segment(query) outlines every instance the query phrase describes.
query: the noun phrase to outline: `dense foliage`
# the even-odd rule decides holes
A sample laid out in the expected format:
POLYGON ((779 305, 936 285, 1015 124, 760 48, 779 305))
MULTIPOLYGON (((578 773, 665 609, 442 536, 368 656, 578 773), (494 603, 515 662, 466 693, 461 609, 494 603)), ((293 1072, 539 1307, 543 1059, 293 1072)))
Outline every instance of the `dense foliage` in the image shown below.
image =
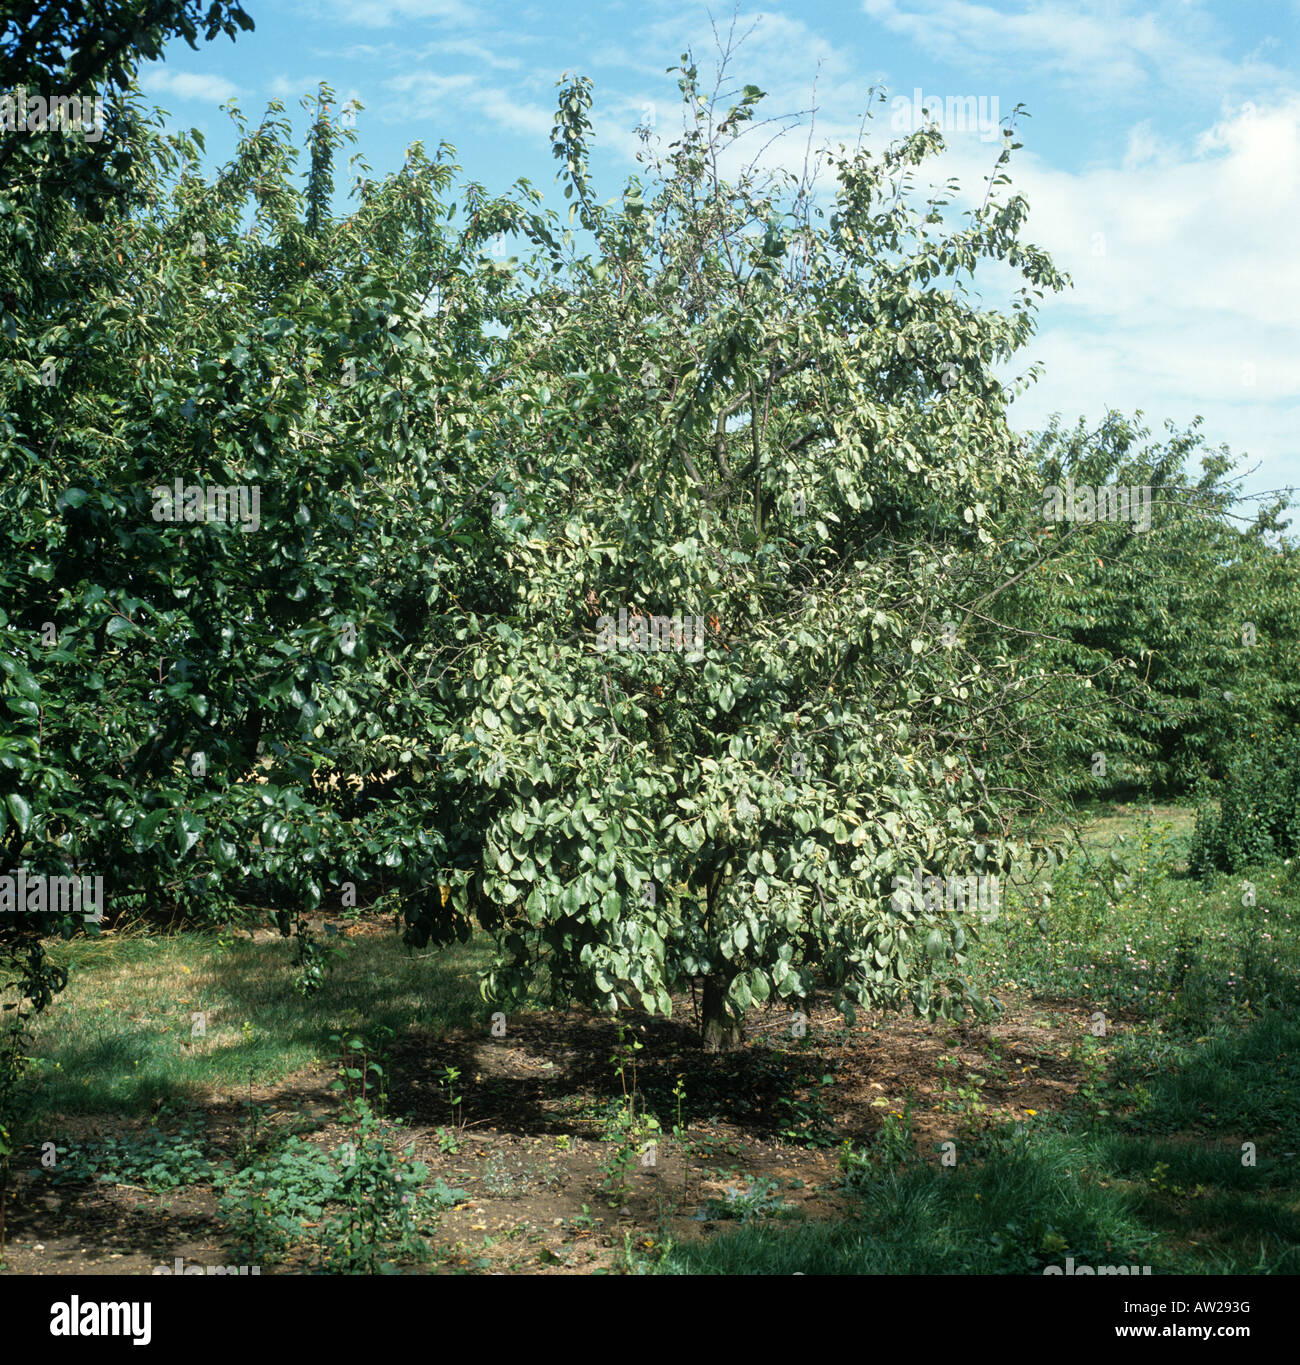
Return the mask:
MULTIPOLYGON (((961 634, 1012 559, 1033 549, 1004 543, 997 523, 1033 470, 1006 426, 1004 392, 989 370, 1028 335, 1031 286, 1061 283, 1044 255, 1016 241, 1024 201, 988 205, 960 232, 944 232, 935 205, 919 214, 902 192, 908 174, 938 143, 928 130, 876 158, 860 147, 832 158, 839 189, 825 219, 801 184, 748 171, 731 185, 716 170, 720 154, 742 136, 762 93, 751 87, 726 110, 709 107, 683 60, 684 135, 612 204, 598 205, 586 171, 587 85, 566 85, 553 138, 577 217, 595 250, 566 255, 533 315, 511 334, 520 388, 543 398, 494 523, 507 571, 492 615, 480 603, 466 623, 475 650, 463 731, 447 743, 455 783, 482 791, 480 812, 451 880, 453 900, 502 928, 506 953, 489 989, 501 998, 520 991, 544 967, 561 996, 666 1012, 670 994, 703 977, 706 1040, 721 1043, 751 1002, 806 994, 820 973, 855 1000, 954 1015, 974 1002, 960 971, 977 919, 893 903, 894 879, 926 871, 988 876, 1009 867, 1016 804, 982 788, 984 754, 1014 752, 1031 771, 1031 749, 1012 733, 1013 664, 966 648, 961 634), (985 256, 1011 261, 1029 281, 1010 316, 973 306, 959 282, 985 256), (637 648, 641 629, 669 630, 659 647, 637 648)), ((414 924, 419 940, 446 932, 437 908, 414 924)))
POLYGON ((1262 866, 1300 855, 1300 738, 1294 730, 1285 734, 1260 729, 1241 745, 1230 761, 1218 809, 1208 805, 1200 810, 1188 863, 1192 872, 1204 878, 1216 871, 1233 872, 1262 866))
POLYGON ((1186 793, 1202 781, 1223 779, 1234 750, 1254 733, 1293 731, 1300 722, 1300 695, 1293 684, 1300 664, 1300 548, 1286 540, 1288 497, 1274 496, 1251 517, 1243 515, 1228 451, 1203 449, 1197 423, 1155 444, 1141 425, 1112 412, 1096 431, 1051 425, 1035 442, 1042 489, 1074 490, 1077 506, 1087 512, 1082 491, 1141 490, 1140 509, 1130 518, 1055 521, 1044 515, 1050 496, 1026 509, 1027 530, 1045 547, 1044 562, 1015 586, 1006 623, 1033 631, 1025 653, 1042 674, 1059 676, 1077 703, 1061 705, 1042 738, 1068 791, 1095 793, 1123 785, 1186 793), (1200 453, 1199 476, 1186 467, 1200 453))
MULTIPOLYGON (((232 161, 205 179, 199 135, 164 135, 130 85, 130 62, 174 31, 196 36, 191 6, 153 6, 145 29, 58 80, 104 78, 120 95, 99 152, 79 157, 71 137, 26 135, 5 174, 7 259, 0 343, 0 852, 31 877, 102 876, 110 921, 124 912, 219 922, 270 905, 282 922, 323 904, 391 906, 414 946, 493 931, 501 949, 483 992, 501 1004, 545 981, 556 999, 669 1013, 674 995, 702 981, 705 1044, 728 1045, 751 1004, 833 986, 841 1000, 953 1018, 988 1006, 964 971, 981 915, 898 891, 920 876, 1001 879, 1056 855, 1028 837, 1044 802, 1078 789, 1099 746, 1176 782, 1221 769, 1230 720, 1295 724, 1296 556, 1276 543, 1280 503, 1243 536, 1228 525, 1223 455, 1195 485, 1181 472, 1191 435, 1141 453, 1128 423, 1023 443, 1009 426, 1010 394, 992 372, 1029 338, 1035 298, 1066 283, 1043 252, 1019 240, 1026 202, 1002 197, 1009 135, 981 206, 954 228, 940 199, 914 206, 909 185, 942 138, 928 127, 874 155, 862 145, 826 154, 834 190, 739 163, 762 91, 709 101, 682 57, 683 134, 603 204, 589 174, 589 83, 562 82, 553 139, 572 227, 524 180, 499 199, 463 183, 446 144, 377 182, 360 165, 348 214, 333 209, 337 153, 353 137, 323 87, 311 110, 305 177, 281 105, 241 133, 232 161), (1044 483, 1065 478, 1154 484, 1161 494, 1155 527, 1045 524, 1044 483), (984 261, 1002 262, 1024 282, 1006 313, 977 303, 968 282, 984 261), (1247 600, 1254 644, 1233 644, 1247 600)), ((35 905, 0 921, 0 943, 16 962, 50 932, 97 932, 77 914, 35 905)), ((6 48, 8 78, 27 78, 54 52, 43 32, 6 48)), ((239 6, 212 6, 206 36, 247 24, 239 6)), ((65 5, 61 33, 89 17, 65 5)))

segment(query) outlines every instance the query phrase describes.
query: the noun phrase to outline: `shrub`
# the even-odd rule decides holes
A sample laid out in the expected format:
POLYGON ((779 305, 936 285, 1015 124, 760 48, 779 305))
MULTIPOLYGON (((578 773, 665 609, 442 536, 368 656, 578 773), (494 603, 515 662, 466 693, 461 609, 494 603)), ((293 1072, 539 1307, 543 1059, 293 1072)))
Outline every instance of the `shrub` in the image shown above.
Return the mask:
POLYGON ((1250 737, 1249 743, 1239 743, 1223 784, 1219 812, 1207 806, 1199 812, 1188 863, 1193 874, 1204 879, 1216 871, 1232 872, 1296 854, 1300 849, 1300 735, 1250 737))

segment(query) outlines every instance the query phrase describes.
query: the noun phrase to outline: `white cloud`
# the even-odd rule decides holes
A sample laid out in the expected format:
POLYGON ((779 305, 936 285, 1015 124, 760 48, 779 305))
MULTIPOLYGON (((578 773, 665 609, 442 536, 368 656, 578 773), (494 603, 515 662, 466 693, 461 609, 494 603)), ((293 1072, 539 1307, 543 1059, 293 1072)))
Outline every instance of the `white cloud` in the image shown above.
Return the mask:
POLYGON ((549 136, 554 120, 552 109, 526 102, 515 93, 481 84, 476 76, 465 72, 443 75, 427 71, 420 71, 389 79, 388 88, 399 93, 402 98, 389 100, 375 110, 380 117, 390 122, 426 119, 443 110, 475 110, 499 128, 532 138, 549 136))
MULTIPOLYGON (((1296 413, 1300 390, 1300 266, 1294 251, 1293 226, 1300 215, 1300 94, 1282 102, 1228 115, 1178 149, 1165 142, 1148 157, 1126 157, 1124 166, 1064 174, 1030 158, 1012 177, 1032 206, 1025 234, 1073 277, 1075 288, 1044 303, 1041 334, 1017 359, 1017 371, 1036 358, 1046 361, 1044 378, 1016 408, 1021 417, 1054 411, 1099 415, 1107 405, 1185 421, 1195 414, 1205 414, 1211 439, 1263 459, 1260 480, 1300 482, 1296 413)), ((1139 126, 1130 132, 1129 147, 1143 146, 1148 134, 1139 126)))
POLYGON ((499 51, 494 51, 481 43, 467 39, 448 39, 426 49, 422 56, 427 57, 450 55, 455 56, 466 56, 483 66, 504 70, 520 69, 522 63, 519 58, 502 55, 499 51))
POLYGON ((1154 86, 1194 90, 1235 88, 1238 83, 1275 89, 1287 84, 1287 73, 1253 55, 1238 63, 1217 55, 1219 27, 1198 5, 1142 0, 1140 9, 1130 0, 1015 0, 1011 6, 997 8, 970 0, 861 0, 864 13, 883 28, 910 41, 922 51, 975 73, 980 68, 1021 73, 1028 67, 1040 75, 1053 75, 1095 98, 1144 98, 1154 86))
POLYGON ((162 68, 153 67, 142 70, 140 78, 141 89, 152 95, 171 94, 183 99, 192 99, 210 102, 222 102, 235 97, 241 93, 240 88, 223 77, 209 74, 174 72, 162 68))
POLYGON ((554 112, 549 108, 527 103, 499 89, 485 89, 475 92, 471 97, 473 104, 499 127, 531 137, 549 137, 554 124, 554 112))
POLYGON ((331 0, 324 8, 331 19, 341 23, 359 27, 386 28, 402 23, 425 20, 441 21, 467 26, 475 21, 476 13, 473 7, 460 0, 331 0))
POLYGON ((460 95, 469 92, 475 84, 474 76, 466 72, 444 75, 423 71, 392 78, 386 83, 390 89, 400 92, 407 98, 402 102, 408 110, 421 102, 436 104, 454 94, 460 95))
POLYGON ((276 76, 269 83, 269 91, 273 96, 286 101, 296 100, 304 96, 314 97, 324 76, 319 74, 294 77, 276 76))
POLYGON ((489 47, 486 43, 466 38, 439 37, 436 41, 413 47, 409 42, 353 43, 337 49, 318 49, 313 52, 314 56, 337 63, 377 62, 392 68, 410 68, 456 56, 470 57, 477 65, 503 70, 515 70, 522 66, 521 60, 489 47))
POLYGON ((1182 316, 1229 313, 1253 328, 1290 330, 1300 324, 1300 267, 1288 229, 1300 216, 1300 100, 1300 93, 1284 102, 1218 121, 1179 152, 1165 142, 1157 155, 1115 167, 1093 167, 1074 174, 1049 167, 1033 155, 1013 163, 1014 188, 1032 204, 1027 236, 1050 251, 1060 266, 1077 278, 1072 304, 1098 317, 1182 316))
POLYGON ((1126 172, 1155 163, 1167 162, 1176 152, 1172 144, 1153 131, 1151 120, 1147 118, 1129 129, 1127 144, 1122 165, 1126 172))

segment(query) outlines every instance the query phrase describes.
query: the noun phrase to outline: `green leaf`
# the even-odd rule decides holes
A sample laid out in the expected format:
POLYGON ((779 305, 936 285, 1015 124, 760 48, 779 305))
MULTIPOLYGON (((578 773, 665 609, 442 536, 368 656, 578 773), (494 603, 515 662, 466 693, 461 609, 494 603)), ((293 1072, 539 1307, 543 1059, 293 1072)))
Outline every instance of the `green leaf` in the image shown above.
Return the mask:
POLYGON ((12 673, 12 679, 17 689, 21 695, 35 702, 41 702, 42 696, 40 687, 30 672, 20 664, 15 664, 12 673))
POLYGON ((29 829, 31 821, 31 807, 25 798, 17 793, 8 793, 5 797, 5 802, 20 833, 26 835, 29 829))

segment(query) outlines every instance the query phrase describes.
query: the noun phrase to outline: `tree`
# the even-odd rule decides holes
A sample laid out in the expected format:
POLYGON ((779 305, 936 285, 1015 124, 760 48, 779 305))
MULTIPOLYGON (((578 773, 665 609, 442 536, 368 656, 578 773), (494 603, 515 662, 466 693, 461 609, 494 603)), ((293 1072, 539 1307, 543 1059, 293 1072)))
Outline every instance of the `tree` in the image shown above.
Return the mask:
POLYGON ((4 249, 0 275, 7 331, 20 319, 40 312, 51 289, 59 293, 59 270, 48 254, 68 218, 86 217, 99 222, 110 209, 121 210, 136 201, 134 149, 143 133, 143 117, 133 82, 140 61, 157 59, 167 41, 181 35, 194 48, 201 29, 205 40, 254 28, 251 19, 236 0, 139 0, 49 0, 40 4, 4 4, 0 12, 0 90, 3 94, 5 134, 0 140, 0 236, 4 249))
POLYGON ((1236 510, 1240 480, 1227 477, 1236 462, 1226 449, 1204 450, 1198 421, 1156 443, 1138 422, 1112 412, 1093 432, 1082 421, 1067 430, 1054 421, 1034 442, 1043 498, 1027 507, 1022 534, 1042 547, 1042 560, 1010 594, 1009 621, 1026 628, 1023 667, 1065 683, 1053 726, 1042 735, 1068 791, 1077 793, 1137 780, 1176 792, 1224 775, 1235 749, 1250 732, 1285 731, 1300 722, 1294 684, 1300 626, 1300 558, 1283 537, 1288 498, 1282 495, 1261 506, 1253 519, 1236 510), (1198 450, 1202 457, 1199 476, 1186 467, 1198 450), (1121 505, 1114 492, 1121 489, 1138 494, 1121 505), (1105 769, 1094 774, 1096 753, 1105 755, 1105 769), (1076 682, 1086 676, 1090 687, 1081 693, 1076 682))
MULTIPOLYGON (((68 696, 53 695, 48 683, 63 663, 85 667, 108 650, 111 599, 86 580, 59 581, 80 550, 53 501, 70 517, 85 503, 86 489, 77 487, 68 501, 59 478, 93 444, 84 388, 79 408, 69 386, 55 401, 59 360, 66 380, 69 338, 94 339, 108 314, 128 311, 120 297, 107 302, 105 242, 89 243, 89 232, 137 204, 137 150, 148 134, 131 94, 138 60, 157 57, 165 40, 182 34, 193 47, 201 26, 207 39, 253 26, 238 2, 215 0, 205 9, 195 0, 52 0, 43 4, 5 4, 0 12, 0 466, 0 697, 5 723, 0 736, 0 841, 5 874, 30 859, 33 873, 62 875, 94 848, 110 820, 89 806, 114 777, 100 772, 78 793, 81 774, 99 755, 80 726, 100 719, 105 677, 92 667, 68 696), (49 642, 43 609, 57 601, 66 613, 79 594, 98 619, 77 621, 84 645, 80 657, 49 642), (90 274, 100 292, 99 313, 86 318, 80 291, 90 274), (42 686, 40 652, 60 657, 42 686), (91 257, 86 274, 69 255, 80 247, 91 257), (69 132, 70 99, 77 103, 76 130, 69 132)), ((0 994, 16 990, 0 1040, 0 1245, 14 1131, 15 1093, 25 1061, 24 1024, 66 984, 66 972, 50 965, 40 938, 56 926, 69 935, 84 927, 76 914, 5 914, 0 922, 0 994)), ((122 379, 99 371, 90 383, 111 396, 122 379)))
MULTIPOLYGON (((325 191, 341 130, 322 89, 310 134, 314 156, 305 191, 295 188, 291 129, 275 104, 210 185, 196 174, 197 142, 142 130, 132 152, 138 202, 95 221, 69 214, 46 246, 48 271, 64 280, 1 344, 0 387, 9 422, 0 508, 0 671, 10 727, 0 743, 0 851, 36 876, 101 875, 114 907, 225 919, 259 900, 289 912, 319 905, 330 881, 370 887, 387 872, 413 896, 436 894, 444 847, 415 810, 393 803, 378 817, 352 819, 343 795, 313 780, 339 758, 339 741, 369 744, 384 733, 382 693, 367 660, 415 627, 410 574, 474 542, 459 520, 457 488, 442 487, 434 439, 466 427, 480 376, 488 272, 461 270, 464 234, 449 233, 440 196, 457 168, 414 147, 401 173, 364 186, 357 212, 335 221, 325 191), (423 307, 438 282, 467 317, 447 328, 423 307)), ((13 943, 83 928, 78 915, 5 917, 0 934, 13 943)))
POLYGON ((1032 292, 1064 283, 1044 254, 1016 240, 1025 201, 994 202, 1008 145, 985 203, 959 231, 942 231, 941 200, 916 213, 904 194, 911 172, 942 140, 927 128, 875 158, 861 147, 831 156, 838 187, 827 219, 805 180, 747 169, 731 184, 722 175, 763 96, 750 85, 726 108, 700 94, 696 67, 682 59, 683 136, 611 205, 597 204, 587 165, 589 83, 563 84, 553 141, 571 211, 595 248, 581 253, 569 230, 534 235, 532 308, 515 320, 504 379, 517 401, 512 471, 491 530, 506 572, 460 618, 440 658, 473 648, 471 674, 447 683, 464 717, 445 739, 443 776, 467 794, 448 906, 430 904, 407 931, 410 942, 443 941, 460 915, 495 929, 503 950, 483 989, 494 1000, 516 996, 544 976, 558 997, 667 1014, 673 994, 703 977, 702 1038, 710 1050, 736 1042, 742 1015, 756 1001, 805 998, 823 975, 841 1000, 953 1018, 983 1005, 961 971, 980 916, 900 894, 916 874, 1004 876, 1025 851, 1011 829, 1033 786, 1034 757, 1013 706, 1020 687, 1011 650, 974 649, 984 611, 1031 547, 1003 540, 1034 469, 1006 425, 1006 395, 989 370, 1030 334, 1032 292), (1028 281, 1008 316, 972 305, 959 278, 987 257, 1005 260, 1028 281), (1019 788, 991 791, 984 776, 994 753, 1021 775, 1019 788))

